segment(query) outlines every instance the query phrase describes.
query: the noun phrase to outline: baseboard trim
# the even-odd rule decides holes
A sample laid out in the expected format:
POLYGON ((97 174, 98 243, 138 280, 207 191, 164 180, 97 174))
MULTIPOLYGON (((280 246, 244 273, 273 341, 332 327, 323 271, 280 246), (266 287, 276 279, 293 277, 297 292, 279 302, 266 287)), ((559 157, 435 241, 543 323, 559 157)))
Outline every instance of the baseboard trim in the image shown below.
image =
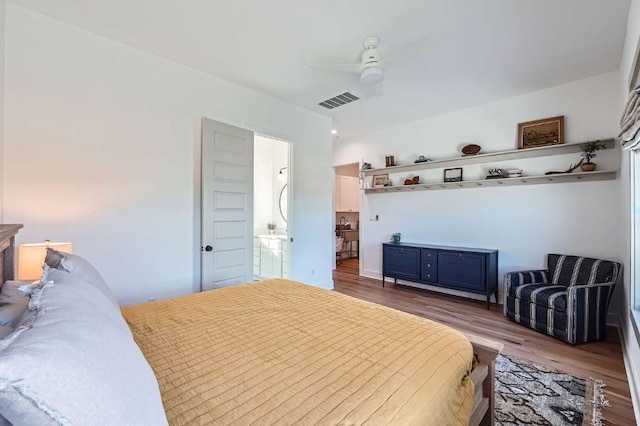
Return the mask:
MULTIPOLYGON (((627 351, 627 343, 628 341, 622 326, 618 326, 618 331, 622 347, 623 357, 628 383, 629 385, 633 408, 636 421, 640 421, 640 391, 639 387, 640 383, 635 383, 636 372, 633 365, 630 361, 629 355, 627 351)), ((618 318, 618 323, 623 324, 624 319, 619 317, 618 318)))
POLYGON ((361 273, 361 276, 374 279, 381 280, 381 272, 377 271, 367 270, 363 269, 361 273))
MULTIPOLYGON (((402 280, 398 279, 398 284, 404 285, 410 287, 431 291, 443 294, 481 301, 486 301, 486 296, 473 293, 468 293, 461 291, 446 288, 446 287, 433 286, 425 284, 402 280)), ((365 277, 380 280, 382 280, 381 272, 368 270, 364 270, 361 275, 365 277)), ((393 284, 393 278, 387 278, 386 284, 393 284)), ((498 303, 502 303, 501 297, 498 297, 498 303)), ((493 304, 494 297, 491 298, 493 304)))
MULTIPOLYGON (((469 293, 459 292, 455 290, 447 291, 448 289, 439 287, 424 285, 416 283, 406 282, 400 279, 399 282, 405 285, 432 291, 440 292, 446 294, 478 300, 486 300, 485 296, 469 293)), ((369 270, 363 269, 359 274, 364 277, 373 279, 382 280, 381 272, 379 271, 369 270)), ((619 315, 615 313, 607 313, 607 324, 613 326, 620 328, 619 315)), ((503 304, 503 299, 501 290, 499 290, 498 302, 499 306, 503 304)))
POLYGON ((334 282, 335 281, 331 280, 330 281, 308 284, 310 285, 327 290, 333 290, 334 288, 334 282))

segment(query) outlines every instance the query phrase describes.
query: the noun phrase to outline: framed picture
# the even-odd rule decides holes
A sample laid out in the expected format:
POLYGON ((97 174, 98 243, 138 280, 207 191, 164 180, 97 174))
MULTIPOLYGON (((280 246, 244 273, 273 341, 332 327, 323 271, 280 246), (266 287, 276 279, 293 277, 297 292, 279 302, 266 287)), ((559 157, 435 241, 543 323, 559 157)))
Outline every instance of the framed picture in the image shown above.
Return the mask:
POLYGON ((373 178, 373 188, 379 188, 384 187, 387 182, 389 179, 389 175, 387 174, 382 174, 378 175, 374 175, 373 178))
POLYGON ((517 148, 522 149, 546 146, 560 144, 564 144, 564 116, 558 116, 545 119, 538 120, 520 123, 518 125, 518 135, 517 148))
POLYGON ((444 170, 444 182, 455 182, 462 181, 463 172, 463 168, 450 168, 444 170))

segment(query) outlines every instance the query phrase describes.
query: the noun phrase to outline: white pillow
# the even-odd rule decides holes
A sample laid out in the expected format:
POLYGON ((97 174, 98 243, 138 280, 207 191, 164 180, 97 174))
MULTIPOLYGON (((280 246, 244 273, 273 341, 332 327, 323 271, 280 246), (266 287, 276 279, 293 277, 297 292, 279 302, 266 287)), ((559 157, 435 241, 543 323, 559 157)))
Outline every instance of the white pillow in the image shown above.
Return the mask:
POLYGON ((63 257, 62 258, 59 263, 59 270, 60 268, 74 275, 77 275, 96 287, 109 299, 114 306, 119 307, 116 299, 108 285, 96 269, 85 259, 78 255, 60 252, 56 252, 63 257))
POLYGON ((46 282, 42 281, 38 281, 38 282, 31 283, 27 283, 27 284, 23 283, 18 289, 24 296, 31 296, 34 291, 42 286, 46 282))
POLYGON ((154 374, 128 331, 122 330, 121 323, 112 320, 115 309, 96 288, 88 285, 77 277, 72 277, 71 281, 60 283, 47 283, 33 294, 30 305, 37 313, 18 325, 15 331, 0 342, 0 414, 14 425, 36 424, 105 425, 166 425, 167 421, 154 374))
MULTIPOLYGON (((116 325, 127 334, 131 336, 131 332, 118 307, 114 306, 110 300, 108 300, 100 290, 79 276, 62 270, 50 268, 44 264, 44 271, 43 275, 44 283, 53 283, 59 286, 68 286, 70 290, 69 294, 65 294, 66 299, 70 304, 72 308, 77 305, 82 305, 100 313, 106 316, 108 322, 112 325, 116 325)), ((38 309, 40 289, 36 289, 28 308, 32 310, 38 309)))

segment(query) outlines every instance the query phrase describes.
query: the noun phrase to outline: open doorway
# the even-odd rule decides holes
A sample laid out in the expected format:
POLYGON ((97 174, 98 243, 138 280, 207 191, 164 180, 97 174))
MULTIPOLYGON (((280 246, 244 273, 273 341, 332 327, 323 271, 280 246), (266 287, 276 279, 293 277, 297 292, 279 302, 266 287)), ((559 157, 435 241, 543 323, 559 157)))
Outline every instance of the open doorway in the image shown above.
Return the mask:
POLYGON ((334 196, 336 255, 336 266, 345 272, 350 271, 357 275, 359 270, 359 253, 360 229, 359 222, 360 200, 359 177, 359 163, 354 163, 334 167, 334 196))
POLYGON ((288 210, 290 189, 289 180, 289 159, 290 143, 256 134, 254 138, 254 201, 253 270, 254 280, 259 280, 273 278, 288 278, 290 269, 289 255, 290 251, 290 241, 288 233, 290 219, 288 210))

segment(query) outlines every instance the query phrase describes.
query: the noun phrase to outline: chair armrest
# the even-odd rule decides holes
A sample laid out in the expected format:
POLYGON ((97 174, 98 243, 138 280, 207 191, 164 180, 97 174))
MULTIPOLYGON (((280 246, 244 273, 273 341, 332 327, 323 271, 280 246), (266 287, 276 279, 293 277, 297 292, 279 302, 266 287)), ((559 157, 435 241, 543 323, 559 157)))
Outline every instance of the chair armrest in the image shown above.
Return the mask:
POLYGON ((504 281, 507 289, 512 286, 517 286, 525 284, 536 283, 548 283, 548 270, 527 270, 529 271, 524 271, 506 272, 504 275, 504 281))
POLYGON ((616 282, 612 281, 611 282, 601 283, 596 283, 588 285, 575 285, 568 287, 568 297, 579 303, 585 303, 591 298, 603 297, 604 296, 609 297, 616 282))
POLYGON ((600 340, 606 338, 606 323, 608 307, 615 283, 616 282, 606 282, 587 285, 576 285, 568 287, 567 300, 567 321, 568 341, 571 343, 581 343, 589 341, 600 340))

